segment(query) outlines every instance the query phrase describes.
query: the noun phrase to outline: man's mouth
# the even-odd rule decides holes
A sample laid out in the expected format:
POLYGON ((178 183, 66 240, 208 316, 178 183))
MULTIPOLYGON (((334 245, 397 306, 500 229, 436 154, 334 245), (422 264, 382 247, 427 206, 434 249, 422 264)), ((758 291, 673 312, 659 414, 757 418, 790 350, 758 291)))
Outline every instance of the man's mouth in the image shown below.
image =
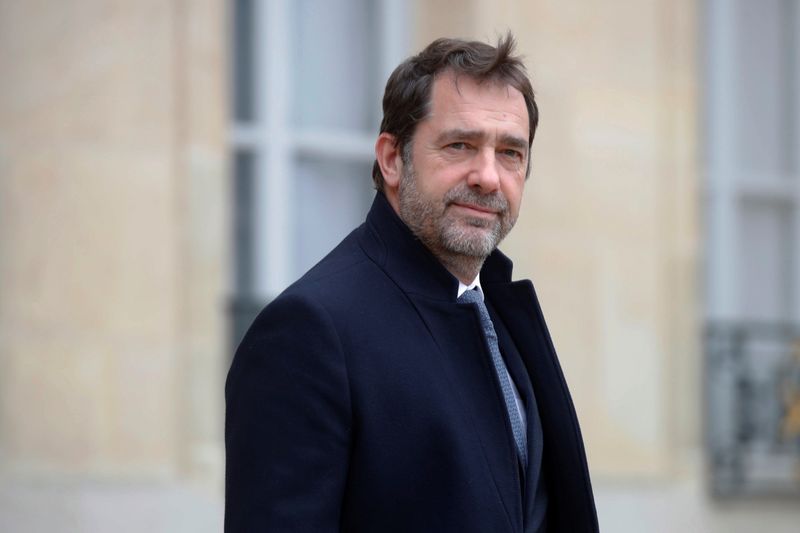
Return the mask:
POLYGON ((498 216, 498 211, 490 208, 475 204, 463 202, 452 202, 451 205, 460 209, 473 215, 481 216, 485 217, 490 216, 498 216))

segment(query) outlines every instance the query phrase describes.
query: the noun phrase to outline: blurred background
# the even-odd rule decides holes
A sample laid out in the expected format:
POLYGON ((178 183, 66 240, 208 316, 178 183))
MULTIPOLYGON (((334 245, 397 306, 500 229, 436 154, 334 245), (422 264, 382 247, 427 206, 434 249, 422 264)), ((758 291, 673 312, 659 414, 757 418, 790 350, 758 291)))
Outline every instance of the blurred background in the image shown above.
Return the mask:
POLYGON ((0 1, 0 529, 4 532, 213 532, 222 530, 224 381, 234 346, 256 312, 363 219, 372 197, 370 173, 383 84, 396 63, 441 35, 493 40, 508 28, 516 34, 537 91, 541 120, 533 149, 533 169, 518 226, 501 248, 515 259, 515 276, 534 279, 581 419, 604 532, 800 532, 800 0, 608 0, 603 2, 540 0, 138 0, 0 1))

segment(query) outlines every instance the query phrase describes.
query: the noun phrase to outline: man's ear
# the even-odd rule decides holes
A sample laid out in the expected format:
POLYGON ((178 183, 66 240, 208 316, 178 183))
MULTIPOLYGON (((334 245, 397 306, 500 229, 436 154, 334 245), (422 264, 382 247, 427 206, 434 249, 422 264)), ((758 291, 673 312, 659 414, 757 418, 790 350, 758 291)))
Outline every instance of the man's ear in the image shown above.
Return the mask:
POLYGON ((384 132, 378 136, 375 145, 375 155, 376 159, 384 178, 386 188, 396 192, 399 184, 403 164, 401 154, 398 146, 396 137, 390 133, 384 132))

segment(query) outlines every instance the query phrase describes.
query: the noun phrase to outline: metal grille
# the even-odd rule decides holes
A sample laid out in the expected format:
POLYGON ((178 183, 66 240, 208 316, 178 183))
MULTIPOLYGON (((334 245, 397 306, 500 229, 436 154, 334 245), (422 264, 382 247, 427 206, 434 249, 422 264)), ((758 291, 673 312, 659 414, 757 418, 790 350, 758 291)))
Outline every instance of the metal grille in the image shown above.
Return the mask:
POLYGON ((765 323, 711 323, 706 330, 706 432, 712 492, 718 496, 785 496, 800 497, 800 325, 765 323))

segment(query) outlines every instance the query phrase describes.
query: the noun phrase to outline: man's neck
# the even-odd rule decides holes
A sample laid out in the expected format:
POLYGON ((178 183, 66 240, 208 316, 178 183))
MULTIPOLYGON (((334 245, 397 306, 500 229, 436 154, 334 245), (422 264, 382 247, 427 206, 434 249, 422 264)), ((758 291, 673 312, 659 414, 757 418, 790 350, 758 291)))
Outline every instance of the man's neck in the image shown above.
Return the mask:
POLYGON ((432 253, 447 270, 463 284, 468 285, 472 283, 478 276, 486 258, 469 256, 436 250, 431 249, 432 253))

